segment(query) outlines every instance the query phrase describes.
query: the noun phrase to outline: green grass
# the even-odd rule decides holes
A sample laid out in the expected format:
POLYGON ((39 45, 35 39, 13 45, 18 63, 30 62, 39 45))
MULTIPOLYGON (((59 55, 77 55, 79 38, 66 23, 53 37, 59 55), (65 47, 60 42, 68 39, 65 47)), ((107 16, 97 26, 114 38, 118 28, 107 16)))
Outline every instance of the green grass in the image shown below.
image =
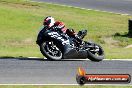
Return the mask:
POLYGON ((42 22, 43 18, 50 15, 54 17, 58 20, 65 22, 66 26, 69 28, 74 28, 76 32, 82 29, 88 29, 88 34, 85 39, 86 40, 91 40, 97 43, 101 44, 101 46, 103 46, 106 56, 106 58, 110 59, 115 58, 132 58, 132 48, 127 48, 129 49, 123 48, 128 45, 132 44, 132 38, 124 37, 123 36, 128 30, 128 19, 132 17, 132 16, 124 16, 122 15, 103 12, 88 10, 84 10, 71 7, 67 7, 42 3, 29 2, 28 0, 0 0, 0 52, 0 57, 6 56, 17 57, 21 56, 26 57, 30 56, 35 57, 43 57, 39 50, 39 48, 35 43, 38 31, 42 25, 42 22), (118 36, 114 35, 117 33, 121 35, 118 36))
POLYGON ((0 86, 0 88, 132 88, 132 86, 0 86))

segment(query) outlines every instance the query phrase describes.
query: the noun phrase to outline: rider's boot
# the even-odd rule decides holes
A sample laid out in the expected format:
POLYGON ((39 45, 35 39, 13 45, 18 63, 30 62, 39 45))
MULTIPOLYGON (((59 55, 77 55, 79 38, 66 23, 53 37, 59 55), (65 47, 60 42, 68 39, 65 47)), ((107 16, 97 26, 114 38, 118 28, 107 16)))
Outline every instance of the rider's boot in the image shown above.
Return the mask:
POLYGON ((87 30, 81 30, 83 31, 79 31, 78 34, 77 34, 80 39, 83 39, 87 34, 87 30))

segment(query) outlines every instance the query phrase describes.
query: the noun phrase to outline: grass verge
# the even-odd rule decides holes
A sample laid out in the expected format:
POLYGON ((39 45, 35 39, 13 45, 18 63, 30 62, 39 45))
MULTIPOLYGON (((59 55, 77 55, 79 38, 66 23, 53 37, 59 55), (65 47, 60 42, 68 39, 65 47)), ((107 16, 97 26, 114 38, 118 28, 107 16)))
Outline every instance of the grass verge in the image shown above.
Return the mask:
POLYGON ((91 40, 97 43, 101 44, 101 46, 103 46, 106 56, 106 58, 110 59, 121 58, 132 58, 132 48, 124 48, 127 46, 131 44, 132 44, 132 38, 130 38, 123 36, 128 30, 128 19, 132 17, 132 16, 127 16, 116 14, 103 12, 88 10, 84 10, 71 7, 67 7, 49 4, 43 3, 30 2, 27 0, 0 0, 0 41, 0 55, 1 57, 5 56, 20 57, 18 56, 29 57, 29 56, 36 57, 43 57, 39 50, 39 48, 35 43, 37 35, 38 32, 42 23, 43 18, 50 15, 54 17, 58 20, 65 22, 65 23, 68 28, 73 28, 77 31, 81 30, 82 29, 88 29, 88 34, 85 39, 86 40, 91 40), (116 35, 117 33, 121 35, 116 35))

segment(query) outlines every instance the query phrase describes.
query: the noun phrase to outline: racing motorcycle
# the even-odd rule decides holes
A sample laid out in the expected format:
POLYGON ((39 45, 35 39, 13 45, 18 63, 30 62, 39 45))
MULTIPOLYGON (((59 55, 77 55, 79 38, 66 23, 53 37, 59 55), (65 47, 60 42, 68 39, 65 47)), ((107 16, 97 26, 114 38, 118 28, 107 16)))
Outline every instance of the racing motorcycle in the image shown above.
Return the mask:
MULTIPOLYGON (((64 34, 57 31, 49 30, 41 30, 38 34, 36 43, 39 45, 41 53, 48 59, 50 60, 54 60, 69 59, 85 59, 87 58, 91 60, 92 61, 97 61, 95 62, 102 61, 104 58, 104 52, 101 46, 95 43, 91 42, 83 41, 84 42, 83 45, 79 45, 79 47, 76 41, 75 41, 76 39, 67 35, 68 34, 64 34)), ((82 38, 86 35, 86 30, 81 30, 83 31, 79 31, 78 34, 79 37, 82 38)))

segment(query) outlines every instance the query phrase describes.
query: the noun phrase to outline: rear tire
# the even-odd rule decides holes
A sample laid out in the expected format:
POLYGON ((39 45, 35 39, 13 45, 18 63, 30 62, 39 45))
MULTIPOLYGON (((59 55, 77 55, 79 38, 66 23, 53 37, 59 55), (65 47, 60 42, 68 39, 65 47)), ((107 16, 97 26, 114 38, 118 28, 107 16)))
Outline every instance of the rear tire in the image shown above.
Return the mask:
MULTIPOLYGON (((49 41, 45 41, 47 42, 43 42, 40 46, 40 50, 41 52, 47 59, 52 60, 61 60, 62 58, 62 53, 60 49, 54 44, 53 46, 52 44, 50 45, 47 44, 51 42, 49 41), (56 49, 53 49, 54 48, 56 49), (50 51, 50 49, 51 49, 51 50, 50 51), (55 51, 54 52, 54 50, 55 50, 55 51), (53 51, 53 52, 52 53, 52 51, 53 51), (57 55, 54 55, 55 54, 57 55)), ((52 41, 52 43, 53 43, 53 42, 52 41)))

